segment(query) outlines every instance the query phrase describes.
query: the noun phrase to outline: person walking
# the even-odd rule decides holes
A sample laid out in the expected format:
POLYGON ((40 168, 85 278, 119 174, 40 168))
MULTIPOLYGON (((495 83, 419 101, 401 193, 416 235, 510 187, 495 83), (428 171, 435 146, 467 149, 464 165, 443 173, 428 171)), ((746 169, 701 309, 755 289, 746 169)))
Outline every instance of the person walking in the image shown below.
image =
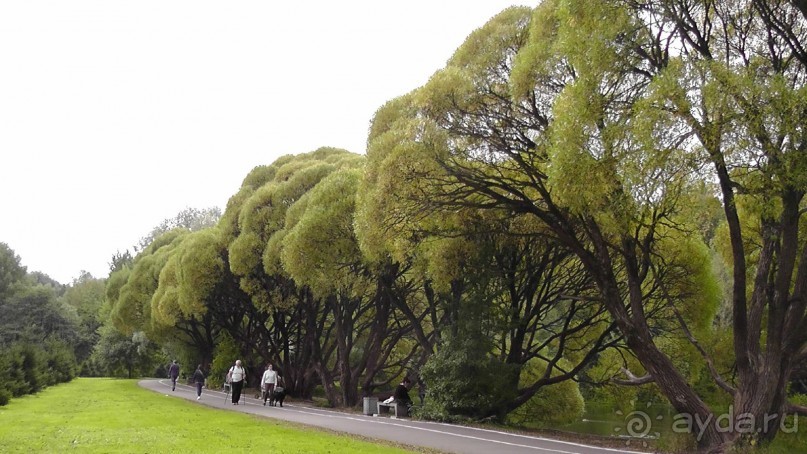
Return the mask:
POLYGON ((178 378, 180 369, 178 364, 177 364, 176 360, 173 360, 171 366, 170 364, 168 374, 171 379, 172 383, 172 391, 175 391, 176 383, 176 382, 178 378))
POLYGON ((277 372, 273 368, 272 364, 268 363, 265 371, 262 377, 261 383, 261 387, 264 392, 264 399, 263 405, 266 406, 266 402, 268 397, 270 406, 274 405, 274 391, 277 384, 278 378, 277 372))
POLYGON ((230 368, 228 375, 230 379, 232 391, 232 401, 233 405, 238 405, 240 400, 241 394, 246 377, 246 372, 242 365, 241 360, 236 360, 235 365, 230 368))
POLYGON ((205 380, 205 376, 202 370, 202 366, 200 363, 197 368, 192 377, 192 379, 196 385, 197 396, 197 400, 201 399, 202 390, 205 380))

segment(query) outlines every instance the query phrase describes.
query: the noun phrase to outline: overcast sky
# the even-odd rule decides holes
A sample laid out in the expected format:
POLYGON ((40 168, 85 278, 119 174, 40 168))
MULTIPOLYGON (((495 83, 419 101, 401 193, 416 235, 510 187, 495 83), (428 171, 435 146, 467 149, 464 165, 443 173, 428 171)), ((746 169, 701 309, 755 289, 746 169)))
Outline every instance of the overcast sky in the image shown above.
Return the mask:
POLYGON ((364 154, 367 129, 374 112, 385 102, 425 83, 474 29, 511 4, 537 5, 538 1, 499 0, 327 1, 224 1, 0 0, 0 241, 10 245, 30 271, 42 271, 61 283, 71 283, 84 269, 97 277, 106 277, 113 253, 130 249, 155 226, 186 208, 224 207, 253 166, 272 163, 280 155, 309 152, 321 146, 333 146, 364 154))

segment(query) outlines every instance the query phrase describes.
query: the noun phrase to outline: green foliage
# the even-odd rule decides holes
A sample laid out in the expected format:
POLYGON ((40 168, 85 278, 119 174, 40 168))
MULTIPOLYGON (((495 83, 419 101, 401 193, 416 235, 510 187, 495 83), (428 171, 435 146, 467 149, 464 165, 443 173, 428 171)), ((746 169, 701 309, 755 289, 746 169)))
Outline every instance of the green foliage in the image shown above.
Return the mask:
POLYGON ((154 228, 149 235, 141 239, 136 249, 143 250, 154 242, 155 239, 170 231, 177 229, 184 229, 192 232, 215 226, 218 221, 221 217, 221 211, 217 206, 205 209, 187 208, 178 213, 174 218, 164 220, 161 224, 154 228))
POLYGON ((9 397, 18 397, 23 395, 36 393, 47 387, 72 380, 76 376, 77 364, 72 350, 69 345, 53 340, 44 344, 24 343, 15 343, 0 352, 0 405, 7 403, 9 397))
POLYGON ((5 243, 0 243, 0 329, 0 405, 4 405, 11 396, 17 397, 27 394, 36 393, 48 386, 68 381, 75 377, 77 368, 75 353, 77 349, 78 325, 77 308, 64 301, 56 295, 63 291, 63 287, 41 273, 25 274, 25 268, 20 265, 20 259, 5 243))
POLYGON ((175 326, 182 320, 202 320, 208 309, 207 303, 214 298, 216 288, 227 275, 226 265, 223 258, 226 248, 217 229, 207 229, 189 233, 175 250, 171 251, 170 257, 160 272, 159 284, 151 299, 152 324, 167 328, 175 326))
POLYGON ((242 354, 235 342, 226 332, 223 332, 217 342, 209 373, 207 379, 208 387, 214 389, 222 386, 224 382, 227 372, 234 363, 236 359, 240 358, 242 354))
POLYGON ((187 230, 181 229, 176 229, 163 234, 157 238, 137 256, 130 272, 119 277, 114 273, 107 285, 107 293, 108 301, 111 307, 111 321, 117 329, 128 336, 138 331, 151 333, 152 327, 151 321, 152 299, 157 288, 161 271, 168 261, 172 253, 189 234, 187 230), (123 276, 127 280, 121 285, 123 276), (111 299, 117 294, 117 299, 111 299))
POLYGON ((620 368, 625 367, 635 374, 641 374, 642 370, 641 366, 634 357, 622 354, 617 350, 612 349, 604 352, 598 357, 597 361, 588 368, 586 374, 593 382, 606 384, 591 388, 586 394, 587 401, 590 400, 604 403, 625 413, 633 410, 633 404, 637 399, 639 388, 630 386, 620 386, 608 383, 613 377, 623 378, 620 368))
POLYGON ((102 310, 104 304, 105 284, 104 280, 93 278, 88 272, 83 274, 69 286, 60 300, 63 305, 74 309, 77 316, 77 328, 74 348, 77 361, 81 364, 88 359, 100 337, 98 331, 103 321, 102 310))
POLYGON ((76 358, 73 349, 68 345, 64 343, 56 341, 50 341, 47 346, 46 367, 44 381, 48 386, 70 381, 77 376, 78 366, 76 358))
POLYGON ((76 328, 78 320, 75 308, 65 304, 56 297, 61 288, 34 275, 21 275, 11 270, 1 271, 7 279, 19 277, 15 282, 0 283, 4 290, 0 297, 0 312, 3 316, 0 320, 0 347, 17 342, 43 343, 49 339, 60 339, 74 344, 76 337, 76 328))
POLYGON ((124 377, 128 378, 144 376, 150 376, 156 365, 163 361, 159 346, 150 341, 142 331, 137 331, 127 336, 108 324, 100 328, 100 339, 91 357, 91 361, 100 368, 105 376, 124 377))
POLYGON ((517 369, 512 365, 504 364, 488 354, 490 347, 489 341, 477 333, 476 335, 449 337, 428 360, 421 370, 421 377, 427 384, 424 406, 418 410, 418 416, 428 419, 450 421, 464 418, 479 419, 492 416, 502 420, 504 416, 503 404, 515 397, 514 380, 517 369))
MULTIPOLYGON (((658 400, 661 387, 682 406, 702 400, 719 407, 729 400, 714 384, 702 356, 687 337, 696 336, 724 374, 734 369, 731 330, 722 329, 731 318, 728 265, 713 262, 717 250, 730 262, 737 250, 730 248, 720 198, 707 168, 727 168, 738 212, 750 286, 742 291, 758 300, 802 285, 773 275, 800 267, 773 262, 772 272, 755 280, 771 288, 752 287, 766 242, 776 261, 792 252, 770 237, 794 237, 803 248, 804 218, 796 232, 778 227, 763 235, 762 227, 785 214, 784 192, 796 200, 794 215, 803 216, 807 166, 803 151, 807 90, 797 57, 767 62, 763 43, 786 54, 782 36, 758 36, 756 12, 737 4, 736 26, 711 26, 714 13, 734 14, 734 8, 703 8, 703 23, 727 36, 680 44, 678 25, 667 16, 688 5, 649 2, 632 12, 633 3, 581 0, 545 0, 536 8, 510 7, 473 32, 426 85, 383 105, 372 119, 366 157, 331 148, 283 157, 249 172, 221 218, 207 219, 204 230, 180 217, 157 228, 133 263, 114 268, 106 289, 112 323, 125 337, 105 331, 96 358, 131 361, 109 366, 114 370, 133 369, 138 352, 150 350, 143 336, 174 331, 173 341, 216 342, 210 382, 217 387, 234 358, 257 351, 296 356, 305 363, 299 377, 334 374, 349 384, 347 369, 362 363, 373 339, 367 326, 379 326, 378 338, 403 332, 374 377, 401 375, 407 364, 427 362, 421 372, 429 393, 420 415, 437 419, 502 417, 519 388, 535 382, 547 365, 532 359, 520 374, 503 359, 514 363, 537 351, 566 348, 561 364, 583 361, 605 323, 598 311, 605 305, 629 342, 640 338, 647 349, 604 351, 585 373, 601 383, 621 374, 620 366, 642 376, 643 364, 672 365, 666 380, 640 388, 597 387, 590 394, 624 409, 637 400, 658 400), (549 277, 524 271, 536 268, 537 255, 552 253, 564 249, 549 277), (553 303, 545 313, 534 314, 536 287, 552 295, 553 303), (560 340, 554 337, 566 314, 576 314, 566 326, 580 334, 560 340), (587 271, 573 295, 557 281, 587 271), (689 54, 715 42, 726 43, 709 56, 689 54), (518 242, 547 244, 546 248, 511 247, 518 242), (748 33, 749 39, 737 45, 735 33, 748 33), (747 47, 754 52, 750 58, 736 54, 747 47), (516 338, 536 339, 531 346, 516 338), (375 274, 386 266, 390 275, 375 274)), ((569 382, 544 388, 509 418, 521 424, 561 424, 578 418, 583 408, 579 387, 569 382)), ((46 279, 19 292, 20 261, 5 247, 0 258, 0 304, 47 307, 46 279)), ((773 324, 776 317, 764 307, 755 314, 773 324)), ((750 338, 754 343, 771 334, 763 331, 750 338)))
POLYGON ((5 298, 13 284, 23 279, 26 273, 26 268, 21 265, 21 258, 5 243, 0 242, 0 301, 5 298))
MULTIPOLYGON (((585 404, 584 399, 576 382, 570 380, 556 384, 543 387, 526 403, 507 415, 508 422, 521 426, 532 427, 549 427, 568 424, 580 420, 585 410, 585 404)), ((547 365, 545 361, 535 358, 526 364, 522 369, 520 377, 520 386, 530 385, 545 373, 547 365)))
POLYGON ((278 159, 270 166, 265 168, 256 168, 244 182, 239 194, 230 201, 223 217, 225 224, 222 229, 223 241, 228 242, 229 265, 234 275, 240 279, 240 288, 251 297, 255 305, 263 309, 279 302, 274 300, 265 284, 265 277, 283 275, 285 271, 280 263, 289 221, 294 220, 304 211, 304 207, 296 205, 305 203, 307 193, 319 184, 321 180, 340 168, 354 168, 362 163, 356 156, 343 150, 324 147, 309 153, 293 156, 285 156, 278 159))
POLYGON ((281 254, 281 261, 284 267, 296 282, 310 287, 316 294, 325 295, 336 290, 347 289, 356 284, 359 279, 356 272, 356 265, 361 263, 361 257, 353 230, 353 219, 356 189, 360 175, 358 170, 341 170, 333 173, 324 179, 311 191, 307 201, 308 207, 298 222, 290 225, 291 229, 284 239, 284 247, 281 254))

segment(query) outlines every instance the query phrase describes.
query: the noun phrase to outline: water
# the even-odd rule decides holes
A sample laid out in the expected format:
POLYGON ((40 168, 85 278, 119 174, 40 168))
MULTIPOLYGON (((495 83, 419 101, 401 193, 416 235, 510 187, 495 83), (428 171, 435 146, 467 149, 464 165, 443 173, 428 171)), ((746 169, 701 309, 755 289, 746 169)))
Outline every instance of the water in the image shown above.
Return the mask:
POLYGON ((603 404, 587 404, 585 414, 581 420, 559 429, 571 432, 613 437, 648 438, 655 439, 671 433, 674 411, 669 405, 655 404, 641 405, 637 409, 621 411, 615 406, 603 404))

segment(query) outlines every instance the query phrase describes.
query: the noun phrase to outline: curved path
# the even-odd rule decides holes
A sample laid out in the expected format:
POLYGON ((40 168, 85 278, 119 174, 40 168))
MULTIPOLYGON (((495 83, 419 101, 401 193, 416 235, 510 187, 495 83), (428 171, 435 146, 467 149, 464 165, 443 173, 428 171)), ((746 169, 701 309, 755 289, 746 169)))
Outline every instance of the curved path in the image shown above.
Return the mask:
MULTIPOLYGON (((492 453, 569 454, 609 454, 638 452, 620 449, 604 448, 569 442, 492 430, 455 425, 411 420, 406 418, 378 417, 347 413, 286 402, 283 407, 262 406, 262 401, 248 396, 242 398, 242 405, 234 406, 223 392, 205 389, 198 403, 211 407, 285 420, 375 439, 386 440, 406 445, 430 448, 449 453, 488 454, 492 453)), ((196 388, 177 383, 177 390, 172 392, 170 380, 140 380, 141 387, 173 397, 196 401, 196 388)))

